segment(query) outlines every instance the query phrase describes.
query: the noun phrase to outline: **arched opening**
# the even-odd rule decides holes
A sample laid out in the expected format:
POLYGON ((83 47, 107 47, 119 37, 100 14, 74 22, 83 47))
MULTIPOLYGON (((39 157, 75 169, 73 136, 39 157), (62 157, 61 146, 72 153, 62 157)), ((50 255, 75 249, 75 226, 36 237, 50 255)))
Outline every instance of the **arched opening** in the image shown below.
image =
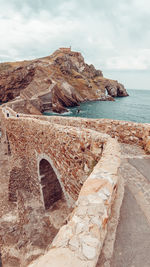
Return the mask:
POLYGON ((52 167, 49 162, 45 159, 42 159, 39 164, 40 177, 41 179, 40 181, 42 189, 45 208, 45 209, 49 209, 55 202, 62 198, 62 194, 63 194, 59 181, 52 167))

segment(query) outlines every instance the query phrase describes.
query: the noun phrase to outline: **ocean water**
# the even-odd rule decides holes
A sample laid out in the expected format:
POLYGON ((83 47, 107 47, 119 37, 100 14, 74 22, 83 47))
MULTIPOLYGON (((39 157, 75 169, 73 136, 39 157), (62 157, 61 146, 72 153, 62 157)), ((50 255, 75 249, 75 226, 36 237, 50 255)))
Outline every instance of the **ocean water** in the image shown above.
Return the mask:
MULTIPOLYGON (((108 101, 95 101, 83 103, 81 103, 80 108, 80 112, 78 114, 78 109, 79 107, 75 107, 69 108, 69 112, 67 114, 67 112, 61 115, 61 116, 72 117, 76 117, 97 118, 108 118, 112 119, 129 121, 146 123, 150 123, 150 90, 127 90, 130 96, 126 97, 117 97, 114 102, 108 101)), ((44 112, 44 115, 57 115, 58 117, 58 114, 51 112, 44 112)))

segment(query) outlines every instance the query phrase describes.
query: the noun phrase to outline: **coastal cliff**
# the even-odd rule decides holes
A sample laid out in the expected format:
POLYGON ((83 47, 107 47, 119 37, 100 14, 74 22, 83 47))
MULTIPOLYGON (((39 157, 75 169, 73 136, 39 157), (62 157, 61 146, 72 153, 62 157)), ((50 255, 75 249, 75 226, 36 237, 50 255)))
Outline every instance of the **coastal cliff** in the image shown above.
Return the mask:
POLYGON ((49 109, 60 113, 66 111, 67 107, 79 105, 79 103, 86 101, 99 100, 113 100, 113 97, 122 96, 129 96, 124 87, 124 86, 117 81, 104 78, 101 70, 96 70, 94 66, 86 64, 83 57, 80 53, 71 51, 71 48, 61 48, 57 50, 50 56, 38 59, 28 61, 5 63, 0 63, 0 101, 4 102, 12 100, 19 96, 20 99, 27 101, 36 107, 41 112, 49 109))

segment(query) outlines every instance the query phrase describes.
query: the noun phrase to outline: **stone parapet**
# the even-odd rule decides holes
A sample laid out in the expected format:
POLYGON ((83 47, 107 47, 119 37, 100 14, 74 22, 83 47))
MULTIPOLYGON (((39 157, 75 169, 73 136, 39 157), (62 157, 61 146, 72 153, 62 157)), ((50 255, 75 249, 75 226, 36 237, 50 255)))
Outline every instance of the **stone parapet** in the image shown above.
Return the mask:
MULTIPOLYGON (((116 120, 108 119, 95 119, 81 118, 69 117, 69 118, 57 116, 36 116, 34 117, 43 120, 49 121, 52 123, 71 126, 81 128, 79 129, 86 128, 97 131, 98 132, 105 133, 109 135, 114 138, 115 136, 119 142, 123 143, 139 145, 143 147, 149 154, 150 152, 150 124, 146 123, 137 123, 133 122, 116 120)), ((25 116, 27 115, 22 115, 25 116)))
POLYGON ((26 183, 28 183, 27 187, 29 187, 33 195, 37 195, 38 194, 39 181, 37 180, 38 168, 38 162, 43 158, 48 157, 54 169, 56 169, 66 196, 70 201, 76 199, 83 183, 95 165, 101 157, 103 146, 106 143, 109 136, 105 134, 98 133, 92 130, 86 129, 79 130, 78 128, 66 126, 62 126, 45 121, 43 121, 32 118, 15 117, 10 114, 10 117, 6 118, 5 125, 11 153, 12 155, 12 170, 17 168, 20 173, 19 177, 26 183), (25 179, 26 168, 28 168, 28 175, 33 178, 28 177, 25 179))
POLYGON ((150 124, 146 123, 136 123, 127 121, 123 121, 108 119, 95 119, 79 118, 81 119, 75 118, 49 117, 45 119, 55 123, 79 127, 87 128, 92 129, 96 131, 109 134, 112 138, 116 137, 117 138, 119 142, 133 144, 142 145, 140 146, 145 146, 146 141, 149 136, 150 136, 150 124))
MULTIPOLYGON (((46 253, 43 257, 39 258, 34 266, 46 266, 45 259, 47 262, 48 266, 75 266, 80 263, 81 266, 91 267, 96 265, 107 231, 107 224, 110 218, 112 205, 116 196, 118 181, 118 170, 120 163, 120 149, 117 140, 104 133, 100 133, 95 126, 95 119, 91 127, 91 120, 72 120, 72 126, 71 121, 63 118, 39 116, 22 115, 17 113, 9 107, 5 106, 1 112, 3 140, 7 137, 6 147, 8 144, 11 155, 11 167, 9 184, 7 186, 10 201, 17 201, 19 218, 18 219, 19 227, 29 227, 26 234, 30 236, 29 240, 20 237, 25 244, 33 241, 37 245, 36 238, 41 239, 44 234, 42 226, 39 227, 37 237, 31 234, 34 227, 31 222, 33 218, 36 220, 34 203, 36 203, 39 218, 38 220, 42 222, 47 215, 44 206, 40 182, 40 175, 39 164, 43 159, 50 163, 59 181, 67 203, 73 208, 73 212, 69 216, 67 220, 68 223, 61 227, 57 237, 52 240, 44 244, 46 253), (26 203, 27 210, 23 207, 21 203, 26 203), (34 215, 30 215, 32 209, 34 215)), ((20 266, 28 266, 34 257, 29 259, 29 255, 34 255, 34 246, 31 250, 25 245, 24 249, 20 255, 21 259, 17 257, 17 261, 24 259, 26 263, 20 266)), ((41 245, 38 240, 38 246, 41 250, 41 245)), ((50 230, 48 226, 47 231, 50 236, 50 230)), ((6 246, 4 241, 3 248, 6 246)))
POLYGON ((95 267, 107 232, 107 224, 111 211, 111 207, 116 194, 118 181, 118 169, 120 165, 120 149, 116 140, 109 138, 105 147, 102 158, 94 168, 92 172, 85 182, 81 190, 74 209, 67 224, 62 227, 53 241, 47 253, 36 260, 36 261, 29 265, 31 267, 46 267, 50 266, 57 267, 74 267, 78 266, 85 267, 95 267))
MULTIPOLYGON (((113 138, 116 137, 119 142, 123 143, 139 145, 143 147, 146 151, 150 153, 150 124, 148 123, 137 123, 128 121, 124 121, 108 119, 100 119, 78 118, 73 117, 51 116, 37 116, 35 115, 31 117, 42 120, 47 121, 48 121, 52 123, 64 125, 69 126, 77 127, 81 129, 86 128, 97 131, 98 132, 105 133, 109 135, 113 138)), ((27 115, 21 114, 21 116, 25 117, 29 117, 32 115, 27 115)))

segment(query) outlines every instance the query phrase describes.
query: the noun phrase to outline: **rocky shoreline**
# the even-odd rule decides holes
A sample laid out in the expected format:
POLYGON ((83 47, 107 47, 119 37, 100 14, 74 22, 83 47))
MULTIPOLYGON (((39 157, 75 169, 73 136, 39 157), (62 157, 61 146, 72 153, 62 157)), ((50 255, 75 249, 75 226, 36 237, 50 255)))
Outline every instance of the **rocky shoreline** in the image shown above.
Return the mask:
POLYGON ((66 112, 68 107, 77 106, 81 103, 87 101, 93 101, 97 100, 102 101, 114 101, 113 97, 128 96, 128 94, 124 86, 117 81, 104 78, 101 70, 96 70, 94 66, 86 64, 83 57, 80 53, 71 51, 71 48, 61 48, 57 50, 50 56, 34 60, 28 61, 5 63, 0 63, 0 101, 3 103, 10 100, 14 108, 17 112, 33 114, 38 114, 49 109, 58 113, 66 112))

